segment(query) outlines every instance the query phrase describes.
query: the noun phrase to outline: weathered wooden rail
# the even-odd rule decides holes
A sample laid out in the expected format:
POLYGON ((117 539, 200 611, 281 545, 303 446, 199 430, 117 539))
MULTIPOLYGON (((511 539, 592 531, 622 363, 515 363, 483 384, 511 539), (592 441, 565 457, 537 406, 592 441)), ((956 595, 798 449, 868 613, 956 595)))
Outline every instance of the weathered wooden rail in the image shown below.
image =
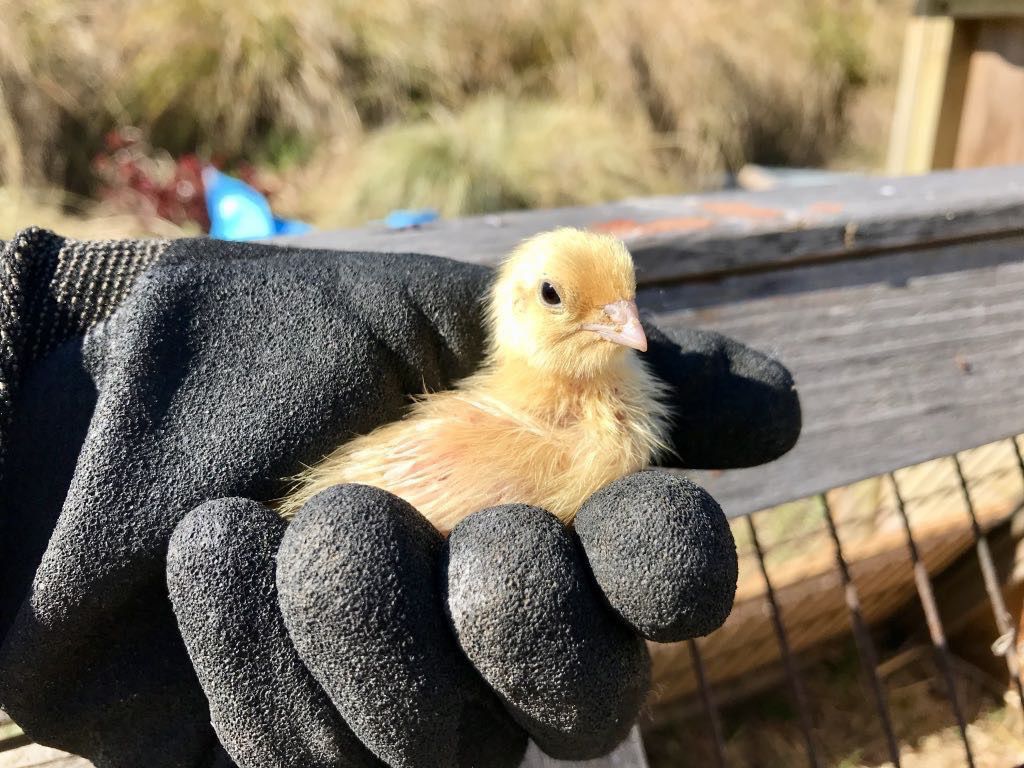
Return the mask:
MULTIPOLYGON (((795 655, 852 628, 893 763, 900 759, 869 627, 920 597, 941 659, 948 658, 931 578, 974 546, 985 566, 989 531, 1020 506, 1020 485, 994 497, 969 479, 976 460, 964 453, 966 483, 953 486, 910 525, 903 511, 925 497, 919 486, 934 474, 891 474, 898 469, 1002 440, 998 478, 1024 476, 1018 445, 1004 440, 1024 431, 1024 166, 894 179, 879 178, 800 190, 654 198, 588 207, 468 218, 397 233, 378 228, 318 233, 294 239, 307 245, 350 250, 417 251, 494 264, 525 236, 563 224, 614 232, 627 241, 638 263, 639 303, 664 327, 700 326, 722 331, 778 356, 794 373, 804 409, 804 431, 795 450, 772 464, 751 469, 689 473, 715 495, 752 544, 743 554, 737 608, 726 627, 705 641, 658 648, 655 659, 663 696, 700 692, 716 757, 725 764, 716 699, 719 682, 741 674, 753 679, 766 666, 781 664, 801 720, 809 764, 820 764, 795 655), (826 506, 823 545, 783 578, 770 573, 752 513, 875 476, 885 476, 897 529, 853 541, 843 530, 842 512, 826 506), (964 523, 952 531, 944 521, 955 512, 964 523)), ((583 765, 634 767, 647 765, 636 735, 610 757, 583 765)), ((532 750, 525 764, 537 768, 561 765, 532 750)), ((999 620, 1006 614, 998 584, 988 584, 999 620)), ((958 476, 962 464, 946 458, 945 472, 958 476)), ((966 760, 971 760, 970 741, 962 728, 966 760)))
POLYGON ((617 233, 630 247, 638 266, 639 302, 661 326, 700 326, 720 330, 780 357, 796 375, 806 424, 798 446, 780 461, 763 467, 719 473, 695 473, 731 515, 741 515, 1024 431, 1024 356, 1024 166, 857 181, 838 186, 755 193, 730 193, 653 198, 587 207, 466 218, 399 233, 377 228, 310 234, 292 241, 328 248, 423 252, 494 265, 522 238, 555 226, 579 226, 617 233))
MULTIPOLYGON (((750 550, 733 619, 706 642, 656 649, 656 671, 668 692, 676 676, 698 677, 720 760, 724 760, 713 693, 706 682, 781 661, 801 719, 810 765, 820 764, 794 654, 841 632, 855 631, 865 672, 894 763, 899 764, 898 748, 867 625, 891 615, 919 593, 941 659, 949 659, 930 578, 975 545, 1001 630, 1008 626, 985 531, 1020 506, 1020 491, 984 504, 968 482, 958 487, 955 510, 946 496, 932 520, 907 521, 902 498, 916 477, 893 471, 1024 433, 1024 166, 909 177, 867 179, 836 186, 756 193, 728 193, 633 200, 589 207, 468 218, 399 233, 373 227, 301 237, 303 244, 345 249, 425 252, 494 265, 523 237, 555 226, 572 225, 616 233, 629 244, 638 266, 638 302, 663 327, 699 326, 719 330, 778 356, 793 371, 804 408, 804 431, 796 448, 780 460, 759 468, 690 473, 716 496, 731 517, 747 516, 749 537, 759 544, 751 513, 875 476, 891 477, 901 528, 886 538, 845 548, 831 508, 825 507, 830 537, 797 576, 774 588, 759 545, 750 550), (954 513, 964 525, 949 527, 954 513)), ((644 765, 638 741, 630 741, 600 765, 644 765)), ((955 695, 952 701, 969 764, 974 759, 955 695)), ((528 765, 553 765, 535 753, 528 765)))

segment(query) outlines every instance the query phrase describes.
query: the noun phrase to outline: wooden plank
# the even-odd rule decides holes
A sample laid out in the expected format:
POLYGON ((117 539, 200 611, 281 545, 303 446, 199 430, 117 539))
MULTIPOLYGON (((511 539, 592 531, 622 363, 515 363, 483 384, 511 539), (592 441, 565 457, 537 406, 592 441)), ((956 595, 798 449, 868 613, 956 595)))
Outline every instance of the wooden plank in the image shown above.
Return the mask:
POLYGON ((944 81, 933 143, 930 170, 953 168, 960 139, 960 132, 972 53, 977 32, 977 25, 972 21, 957 19, 954 23, 945 67, 944 81))
MULTIPOLYGON (((588 761, 562 761, 553 759, 545 755, 532 742, 520 768, 648 768, 638 728, 634 727, 627 739, 608 756, 588 761)), ((0 768, 92 768, 92 764, 88 760, 47 747, 35 744, 28 744, 17 748, 0 752, 0 768)))
MULTIPOLYGON (((763 298, 758 278, 736 277, 726 289, 732 303, 685 309, 685 289, 664 289, 656 304, 656 319, 664 328, 696 326, 718 329, 778 356, 794 373, 804 412, 804 430, 796 447, 780 460, 756 469, 688 473, 714 495, 733 517, 1024 431, 1024 277, 1024 240, 1014 240, 884 256, 842 266, 801 268, 773 276, 776 285, 801 284, 801 291, 763 298), (932 272, 933 261, 960 266, 953 272, 932 272), (753 299, 738 298, 750 286, 753 299)), ((646 292, 640 298, 648 306, 653 303, 646 292)))
MULTIPOLYGON (((559 761, 546 756, 532 742, 521 768, 648 768, 638 727, 634 727, 625 741, 606 757, 587 761, 559 761)), ((0 768, 88 768, 93 765, 87 760, 48 747, 19 741, 17 745, 0 746, 0 768)), ((21 732, 5 713, 0 710, 0 728, 14 728, 21 732)))
POLYGON ((0 709, 0 752, 12 750, 20 747, 31 742, 17 724, 13 722, 6 712, 0 709))
POLYGON ((35 744, 31 744, 8 751, 0 752, 0 768, 92 768, 92 763, 82 758, 51 748, 35 744))
POLYGON ((972 35, 970 26, 945 16, 917 15, 908 22, 886 169, 890 174, 917 174, 940 168, 952 168, 965 90, 972 35))
POLYGON ((561 761, 552 759, 540 751, 535 744, 531 744, 521 768, 647 768, 648 764, 644 753, 638 728, 634 727, 627 739, 611 754, 602 758, 586 761, 561 761))
POLYGON ((1024 19, 1002 19, 979 22, 976 39, 971 58, 960 135, 955 158, 955 166, 963 168, 1010 164, 1024 162, 1024 19))
POLYGON ((1019 0, 919 0, 918 7, 915 12, 922 15, 947 16, 956 18, 977 19, 1007 18, 1024 16, 1024 4, 1019 0))
POLYGON ((929 174, 922 177, 857 180, 831 187, 650 198, 596 206, 511 213, 444 221, 419 229, 395 232, 376 226, 282 238, 278 242, 336 249, 428 253, 495 265, 524 237, 558 226, 580 226, 613 232, 628 242, 636 259, 641 285, 689 280, 703 280, 729 273, 770 269, 783 265, 827 262, 922 245, 1024 231, 1024 166, 929 174))

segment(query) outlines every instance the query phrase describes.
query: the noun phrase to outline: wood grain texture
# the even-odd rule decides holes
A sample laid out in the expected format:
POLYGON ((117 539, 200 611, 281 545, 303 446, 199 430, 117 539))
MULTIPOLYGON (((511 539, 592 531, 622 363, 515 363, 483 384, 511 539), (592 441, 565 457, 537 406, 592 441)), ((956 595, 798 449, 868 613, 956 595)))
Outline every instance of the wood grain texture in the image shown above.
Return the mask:
POLYGON ((559 761, 546 756, 532 743, 521 768, 647 768, 648 764, 644 753, 638 728, 634 728, 627 739, 611 754, 605 757, 594 760, 584 761, 559 761))
MULTIPOLYGON (((971 56, 963 112, 955 158, 955 167, 971 168, 1024 162, 1024 18, 992 20, 979 22, 971 56)), ((1024 15, 1024 2, 1020 8, 1024 15)))
POLYGON ((623 238, 634 252, 640 285, 707 279, 731 273, 777 269, 782 266, 848 260, 874 254, 880 250, 895 250, 966 239, 1024 233, 1024 166, 931 174, 919 177, 861 179, 834 186, 759 192, 736 192, 629 200, 596 206, 521 212, 443 221, 415 230, 389 231, 380 226, 317 233, 275 241, 336 249, 428 253, 495 265, 523 238, 557 226, 575 226, 609 231, 623 238))
POLYGON ((888 255, 842 266, 802 268, 775 278, 802 290, 765 297, 759 279, 737 278, 727 287, 732 303, 685 309, 684 292, 641 299, 647 304, 661 303, 656 319, 663 327, 701 326, 718 330, 777 356, 794 373, 804 412, 804 428, 797 446, 782 459, 761 467, 721 472, 687 473, 716 497, 730 516, 744 514, 1024 431, 1024 239, 888 255))
POLYGON ((35 744, 30 744, 14 749, 0 752, 0 768, 93 768, 93 764, 85 759, 54 749, 35 744))

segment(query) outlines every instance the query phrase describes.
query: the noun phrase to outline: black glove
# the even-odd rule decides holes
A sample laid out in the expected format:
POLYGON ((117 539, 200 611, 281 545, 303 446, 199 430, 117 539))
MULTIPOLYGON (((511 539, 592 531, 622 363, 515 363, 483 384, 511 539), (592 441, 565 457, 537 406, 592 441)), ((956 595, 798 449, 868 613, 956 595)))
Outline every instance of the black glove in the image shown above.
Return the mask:
MULTIPOLYGON (((85 755, 101 766, 191 766, 229 763, 208 723, 239 765, 368 765, 381 758, 395 765, 514 765, 525 743, 524 728, 551 754, 582 757, 604 752, 626 733, 646 690, 647 653, 637 633, 662 641, 706 633, 725 620, 735 585, 735 553, 724 518, 710 497, 678 476, 648 471, 623 479, 592 497, 568 531, 541 510, 517 506, 492 509, 467 518, 446 542, 407 505, 375 489, 339 486, 311 501, 287 528, 258 502, 281 495, 281 480, 351 436, 398 417, 410 394, 444 387, 472 370, 481 357, 480 310, 489 270, 431 257, 309 251, 197 239, 142 246, 124 242, 85 247, 36 231, 7 246, 0 258, 20 265, 22 279, 8 293, 39 285, 40 300, 12 302, 0 325, 17 344, 12 353, 0 347, 0 383, 14 394, 7 415, 0 398, 0 426, 7 452, 2 470, 3 600, 0 604, 0 703, 35 739, 85 755), (112 317, 81 337, 89 323, 105 317, 143 261, 155 261, 112 317), (115 281, 104 265, 128 263, 115 281)), ((790 448, 799 430, 799 408, 789 375, 778 363, 714 334, 687 331, 670 339, 649 328, 651 366, 681 394, 675 446, 690 466, 740 466, 768 460, 790 448)))

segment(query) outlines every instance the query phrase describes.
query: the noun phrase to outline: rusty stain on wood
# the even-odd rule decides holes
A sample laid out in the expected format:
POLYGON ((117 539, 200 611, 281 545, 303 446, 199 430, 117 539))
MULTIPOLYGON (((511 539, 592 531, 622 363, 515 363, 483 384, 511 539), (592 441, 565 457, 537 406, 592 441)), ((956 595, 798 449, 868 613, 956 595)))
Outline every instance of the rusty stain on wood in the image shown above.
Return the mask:
POLYGON ((705 229, 711 227, 713 223, 711 219, 700 217, 672 217, 655 219, 651 221, 641 222, 631 219, 618 219, 597 223, 589 227, 592 231, 603 232, 625 239, 647 235, 670 232, 684 232, 705 229))
POLYGON ((842 212, 845 207, 842 203, 826 201, 821 201, 810 204, 807 208, 807 212, 813 215, 830 214, 837 214, 842 212))
POLYGON ((722 217, 756 220, 769 220, 782 218, 785 214, 784 209, 756 205, 740 200, 732 201, 710 201, 702 204, 702 209, 722 217))
POLYGON ((963 356, 958 354, 954 357, 954 361, 960 371, 965 374, 970 374, 973 370, 973 364, 963 356))

